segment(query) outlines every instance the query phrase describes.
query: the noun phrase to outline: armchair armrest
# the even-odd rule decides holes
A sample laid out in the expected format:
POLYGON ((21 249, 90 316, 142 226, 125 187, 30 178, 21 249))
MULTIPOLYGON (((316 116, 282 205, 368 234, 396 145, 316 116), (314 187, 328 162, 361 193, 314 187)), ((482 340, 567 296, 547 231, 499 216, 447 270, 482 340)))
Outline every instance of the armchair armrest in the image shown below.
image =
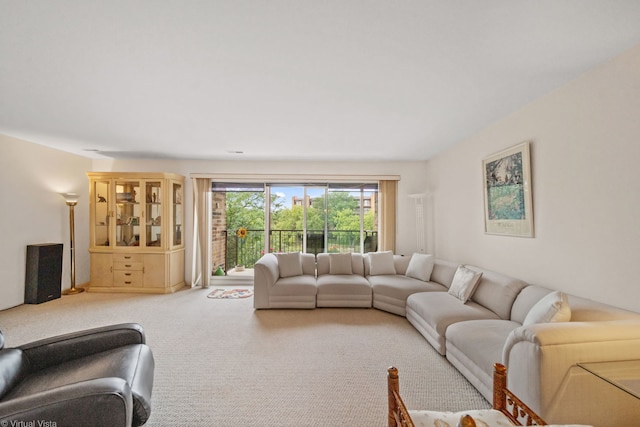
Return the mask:
POLYGON ((562 383, 572 366, 582 362, 593 362, 640 359, 640 320, 626 320, 546 323, 531 325, 515 329, 508 337, 504 346, 502 358, 509 371, 508 387, 544 418, 553 401, 559 399, 558 393, 562 383))
POLYGON ((269 252, 259 259, 254 266, 254 308, 258 309, 263 308, 269 308, 269 294, 270 290, 275 284, 279 277, 279 270, 277 257, 269 252))
POLYGON ((18 421, 29 422, 37 420, 59 426, 80 425, 102 426, 107 427, 131 426, 132 422, 133 406, 132 393, 125 380, 118 378, 102 378, 77 383, 30 395, 0 402, 0 425, 18 425, 18 421))
POLYGON ((125 324, 110 325, 52 337, 25 344, 19 347, 28 359, 33 370, 38 370, 79 358, 128 345, 137 344, 144 344, 146 340, 142 326, 134 323, 123 323, 125 324))
MULTIPOLYGON (((508 365, 510 351, 519 343, 525 342, 539 346, 575 346, 606 342, 623 342, 627 341, 636 342, 640 340, 640 320, 614 320, 612 321, 577 322, 540 323, 515 329, 508 337, 503 350, 503 361, 508 365)), ((634 354, 629 353, 623 356, 640 357, 640 346, 634 354)), ((598 354, 585 354, 584 359, 598 358, 598 354)), ((578 360, 579 363, 587 360, 578 360)), ((612 359, 600 360, 607 361, 612 359)))

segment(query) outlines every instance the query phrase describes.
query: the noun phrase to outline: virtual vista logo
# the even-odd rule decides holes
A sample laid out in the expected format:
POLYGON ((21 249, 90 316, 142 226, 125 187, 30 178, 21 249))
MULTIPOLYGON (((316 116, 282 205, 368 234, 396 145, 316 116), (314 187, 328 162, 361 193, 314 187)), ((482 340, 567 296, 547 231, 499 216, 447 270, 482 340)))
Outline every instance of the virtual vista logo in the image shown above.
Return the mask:
POLYGON ((29 421, 21 420, 2 420, 0 423, 0 427, 57 427, 57 423, 55 421, 47 420, 27 420, 29 421))

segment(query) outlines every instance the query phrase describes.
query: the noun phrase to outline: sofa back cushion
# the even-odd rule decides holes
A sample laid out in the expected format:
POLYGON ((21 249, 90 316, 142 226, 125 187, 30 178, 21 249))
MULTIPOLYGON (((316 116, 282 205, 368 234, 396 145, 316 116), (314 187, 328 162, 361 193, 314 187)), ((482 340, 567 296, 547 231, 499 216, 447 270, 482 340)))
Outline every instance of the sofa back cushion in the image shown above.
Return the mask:
POLYGON ((397 275, 405 275, 409 265, 411 259, 412 258, 407 256, 395 254, 393 258, 394 265, 396 272, 397 275))
POLYGON ((520 292, 527 284, 521 280, 514 278, 492 271, 473 266, 465 266, 472 270, 483 273, 479 283, 471 299, 477 303, 489 309, 498 315, 502 319, 510 319, 513 303, 520 292))
POLYGON ((364 276, 364 256, 359 253, 333 254, 325 253, 319 253, 317 256, 317 272, 318 276, 329 274, 353 274, 361 276, 364 276), (349 268, 345 270, 346 266, 342 264, 347 257, 349 258, 349 268))
POLYGON ((552 290, 538 286, 528 286, 521 290, 521 291, 514 302, 512 306, 511 316, 510 320, 523 324, 524 320, 531 309, 537 302, 552 292, 552 290))
POLYGON ((456 272, 459 265, 458 263, 443 260, 439 259, 435 259, 430 281, 438 283, 448 288, 449 288, 452 282, 456 272))
POLYGON ((301 257, 303 272, 304 275, 309 275, 316 276, 316 256, 312 253, 301 253, 301 257))
POLYGON ((0 350, 0 400, 26 375, 27 369, 27 363, 21 349, 10 348, 0 350))

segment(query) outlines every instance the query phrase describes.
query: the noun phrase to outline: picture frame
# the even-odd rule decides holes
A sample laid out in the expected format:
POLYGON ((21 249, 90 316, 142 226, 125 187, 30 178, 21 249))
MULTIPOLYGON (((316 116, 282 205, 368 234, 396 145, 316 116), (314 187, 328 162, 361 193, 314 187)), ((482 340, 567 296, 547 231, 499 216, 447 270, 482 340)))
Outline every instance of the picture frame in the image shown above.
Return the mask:
POLYGON ((491 234, 524 237, 534 237, 533 205, 532 200, 530 160, 530 142, 526 141, 485 158, 482 162, 483 173, 485 234, 491 234))

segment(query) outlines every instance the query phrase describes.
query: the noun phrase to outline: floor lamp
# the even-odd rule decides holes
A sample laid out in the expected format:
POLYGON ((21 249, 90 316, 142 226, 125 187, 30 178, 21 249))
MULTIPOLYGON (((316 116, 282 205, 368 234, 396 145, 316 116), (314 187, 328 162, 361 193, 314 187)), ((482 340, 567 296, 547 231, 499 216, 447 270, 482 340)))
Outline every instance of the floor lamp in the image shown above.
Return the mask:
POLYGON ((74 222, 74 208, 77 204, 79 195, 75 193, 64 193, 62 195, 66 203, 69 207, 70 248, 71 283, 70 289, 62 290, 62 295, 73 295, 78 294, 84 291, 84 288, 77 288, 75 285, 75 264, 74 231, 75 227, 74 222))

